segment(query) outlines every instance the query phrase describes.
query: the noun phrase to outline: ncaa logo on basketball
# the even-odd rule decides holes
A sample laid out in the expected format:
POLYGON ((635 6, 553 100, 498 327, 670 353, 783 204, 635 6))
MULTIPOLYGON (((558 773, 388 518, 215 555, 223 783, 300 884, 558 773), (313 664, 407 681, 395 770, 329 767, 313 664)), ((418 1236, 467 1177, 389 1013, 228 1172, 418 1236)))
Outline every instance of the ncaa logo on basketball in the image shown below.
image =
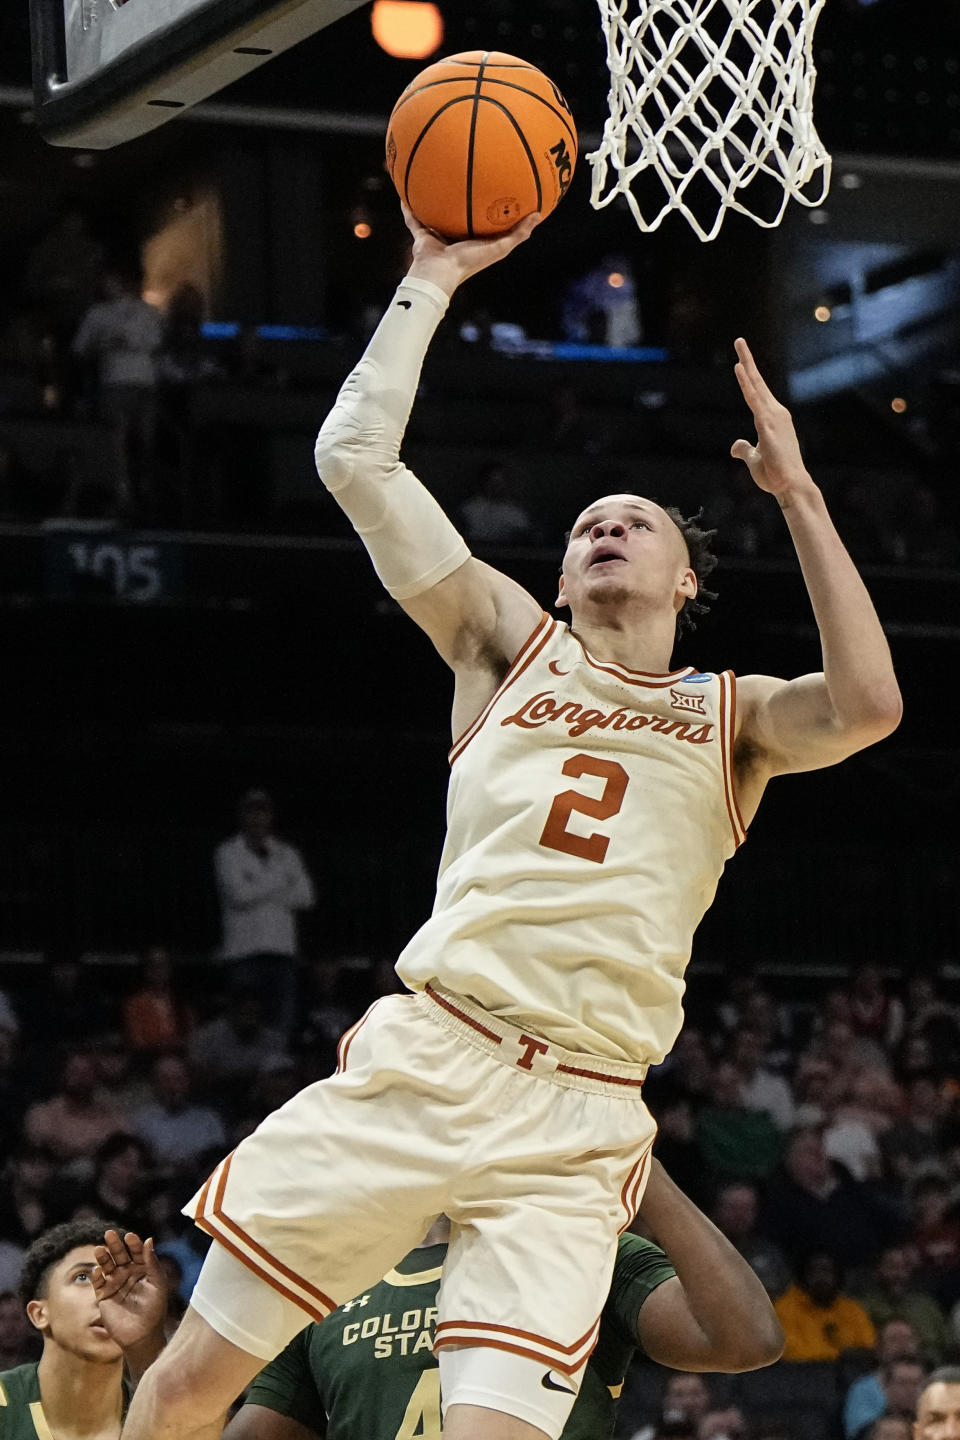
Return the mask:
POLYGON ((687 713, 702 715, 706 714, 704 702, 706 697, 700 693, 682 692, 671 688, 670 692, 671 700, 671 707, 687 713))

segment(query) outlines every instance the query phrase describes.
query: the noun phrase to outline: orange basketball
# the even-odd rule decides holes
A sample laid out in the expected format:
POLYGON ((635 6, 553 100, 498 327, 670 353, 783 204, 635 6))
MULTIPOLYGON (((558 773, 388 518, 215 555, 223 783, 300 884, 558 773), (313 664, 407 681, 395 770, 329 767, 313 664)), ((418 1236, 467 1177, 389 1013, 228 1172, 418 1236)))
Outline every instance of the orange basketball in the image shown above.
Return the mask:
POLYGON ((448 57, 425 68, 400 95, 389 121, 386 145, 387 166, 398 192, 420 222, 449 240, 483 237, 505 232, 533 211, 551 213, 570 185, 578 152, 576 130, 570 110, 557 87, 541 71, 521 59, 499 52, 472 51, 448 57))

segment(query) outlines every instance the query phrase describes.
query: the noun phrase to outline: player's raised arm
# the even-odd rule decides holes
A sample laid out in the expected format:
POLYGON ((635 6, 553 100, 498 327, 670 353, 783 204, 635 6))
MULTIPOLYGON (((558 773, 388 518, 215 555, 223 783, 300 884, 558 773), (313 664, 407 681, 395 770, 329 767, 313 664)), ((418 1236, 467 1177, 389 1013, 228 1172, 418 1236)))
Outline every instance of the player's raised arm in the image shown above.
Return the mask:
POLYGON ((455 289, 466 278, 505 257, 530 234, 539 217, 529 217, 503 237, 447 244, 404 213, 414 238, 413 262, 358 365, 347 379, 318 436, 315 454, 318 473, 363 540, 385 589, 428 634, 445 660, 455 668, 472 656, 492 653, 510 661, 539 617, 540 609, 521 587, 472 557, 462 537, 427 490, 400 461, 400 449, 427 348, 455 289))
POLYGON ((775 1362, 782 1353, 784 1335, 760 1279, 721 1232, 670 1179, 658 1161, 654 1160, 639 1215, 678 1274, 656 1287, 642 1305, 635 1321, 638 1338, 649 1359, 678 1370, 733 1373, 758 1369, 775 1362))
POLYGON ((736 377, 756 423, 756 443, 741 439, 733 444, 731 454, 746 463, 756 484, 778 500, 792 537, 820 633, 824 671, 787 682, 763 676, 745 677, 740 684, 743 724, 741 735, 760 756, 760 767, 766 775, 822 767, 836 762, 890 734, 900 722, 902 703, 886 638, 865 585, 831 521, 822 494, 806 470, 790 414, 769 390, 744 339, 737 339, 736 377))

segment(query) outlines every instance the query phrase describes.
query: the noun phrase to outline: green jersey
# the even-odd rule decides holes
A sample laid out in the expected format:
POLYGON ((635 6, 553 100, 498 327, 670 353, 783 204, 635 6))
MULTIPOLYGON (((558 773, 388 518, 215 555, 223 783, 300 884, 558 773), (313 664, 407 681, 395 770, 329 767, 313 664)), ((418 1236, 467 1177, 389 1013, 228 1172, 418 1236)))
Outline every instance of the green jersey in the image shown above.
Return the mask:
MULTIPOLYGON (((437 1296, 446 1248, 445 1244, 415 1250, 368 1292, 339 1306, 322 1324, 310 1324, 254 1381, 245 1401, 288 1416, 327 1440, 440 1440, 441 1428, 439 1367, 433 1349, 437 1296)), ((602 1315, 598 1342, 585 1370, 579 1393, 561 1440, 609 1440, 613 1432, 616 1405, 631 1356, 639 1347, 636 1323, 638 1313, 654 1288, 677 1273, 660 1248, 629 1233, 621 1238, 610 1293, 602 1315)))
MULTIPOLYGON (((0 1440, 53 1440, 53 1436, 43 1411, 37 1362, 26 1364, 0 1374, 0 1440)), ((122 1408, 125 1415, 132 1391, 124 1378, 122 1408)))
POLYGON ((0 1374, 0 1440, 53 1440, 42 1410, 37 1363, 29 1363, 0 1374))

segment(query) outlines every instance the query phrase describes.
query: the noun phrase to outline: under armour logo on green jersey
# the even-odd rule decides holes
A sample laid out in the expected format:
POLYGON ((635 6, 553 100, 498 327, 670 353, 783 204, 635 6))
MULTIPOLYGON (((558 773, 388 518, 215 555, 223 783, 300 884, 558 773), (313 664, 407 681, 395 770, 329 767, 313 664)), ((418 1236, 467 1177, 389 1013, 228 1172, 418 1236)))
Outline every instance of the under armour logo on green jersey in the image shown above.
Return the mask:
POLYGON ((353 1307, 358 1306, 363 1307, 367 1305, 370 1299, 369 1293, 351 1300, 347 1302, 340 1307, 343 1311, 349 1312, 353 1307))

